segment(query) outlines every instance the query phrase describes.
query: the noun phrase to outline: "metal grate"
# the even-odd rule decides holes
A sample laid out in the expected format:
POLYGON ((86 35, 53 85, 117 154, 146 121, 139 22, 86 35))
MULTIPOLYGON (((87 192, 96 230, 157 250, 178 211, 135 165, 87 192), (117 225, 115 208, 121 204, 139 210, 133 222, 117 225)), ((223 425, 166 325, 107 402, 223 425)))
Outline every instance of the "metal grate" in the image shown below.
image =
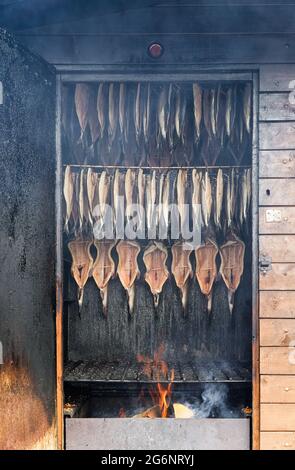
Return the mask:
POLYGON ((67 382, 92 382, 137 383, 170 382, 173 369, 174 373, 174 383, 188 383, 205 382, 209 383, 222 382, 251 382, 251 369, 243 363, 223 361, 192 362, 186 363, 168 363, 168 374, 163 375, 156 366, 152 368, 150 363, 101 363, 94 361, 79 361, 75 362, 71 361, 66 364, 64 372, 64 380, 67 382), (145 371, 146 368, 152 371, 148 376, 145 371))

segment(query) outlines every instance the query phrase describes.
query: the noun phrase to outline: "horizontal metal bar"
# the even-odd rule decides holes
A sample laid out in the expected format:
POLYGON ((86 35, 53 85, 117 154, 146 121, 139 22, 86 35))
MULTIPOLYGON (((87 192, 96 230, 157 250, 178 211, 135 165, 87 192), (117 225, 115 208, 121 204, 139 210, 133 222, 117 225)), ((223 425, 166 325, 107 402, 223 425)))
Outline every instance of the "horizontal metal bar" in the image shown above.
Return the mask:
POLYGON ((224 72, 208 73, 204 72, 186 73, 181 72, 177 73, 163 72, 159 73, 135 72, 134 73, 126 72, 118 73, 109 71, 95 72, 88 68, 86 68, 84 73, 81 65, 79 72, 75 71, 72 73, 64 73, 60 76, 63 83, 88 82, 109 81, 112 82, 126 82, 131 81, 150 82, 177 81, 175 82, 211 81, 252 81, 252 74, 248 72, 243 73, 239 72, 233 73, 224 72))
POLYGON ((78 164, 63 164, 64 168, 68 166, 75 168, 82 168, 115 169, 125 169, 123 170, 132 169, 142 169, 149 170, 153 169, 160 170, 168 169, 168 170, 191 169, 220 169, 245 168, 247 169, 252 167, 248 165, 239 165, 217 166, 133 166, 111 165, 100 165, 78 164))

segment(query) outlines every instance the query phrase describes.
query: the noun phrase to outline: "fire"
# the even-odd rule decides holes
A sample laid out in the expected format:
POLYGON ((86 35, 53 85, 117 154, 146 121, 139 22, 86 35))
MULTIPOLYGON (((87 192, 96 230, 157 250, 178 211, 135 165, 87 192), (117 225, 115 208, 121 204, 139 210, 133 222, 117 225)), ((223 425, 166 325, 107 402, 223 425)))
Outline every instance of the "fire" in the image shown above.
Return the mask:
POLYGON ((120 408, 118 416, 120 417, 118 418, 125 418, 126 416, 126 412, 124 408, 120 408))
POLYGON ((165 349, 162 344, 154 354, 154 358, 152 359, 142 355, 138 355, 137 358, 138 362, 142 363, 143 372, 149 379, 153 379, 157 381, 156 387, 151 387, 149 392, 154 404, 159 406, 162 418, 167 418, 169 409, 171 402, 172 390, 172 386, 174 379, 174 370, 172 369, 170 375, 168 365, 162 358, 165 349), (167 387, 160 382, 164 379, 165 380, 169 379, 170 381, 167 387))

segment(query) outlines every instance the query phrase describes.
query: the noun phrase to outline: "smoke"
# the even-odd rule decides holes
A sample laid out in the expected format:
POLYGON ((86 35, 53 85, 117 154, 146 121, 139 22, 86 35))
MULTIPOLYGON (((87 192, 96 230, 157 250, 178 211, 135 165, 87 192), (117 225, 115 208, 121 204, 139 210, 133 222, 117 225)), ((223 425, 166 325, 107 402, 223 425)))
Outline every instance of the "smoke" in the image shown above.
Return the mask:
POLYGON ((204 389, 201 395, 199 402, 192 405, 186 403, 186 406, 193 410, 194 414, 194 418, 204 419, 205 418, 236 418, 240 417, 240 412, 229 405, 229 389, 227 385, 223 384, 207 384, 204 389))

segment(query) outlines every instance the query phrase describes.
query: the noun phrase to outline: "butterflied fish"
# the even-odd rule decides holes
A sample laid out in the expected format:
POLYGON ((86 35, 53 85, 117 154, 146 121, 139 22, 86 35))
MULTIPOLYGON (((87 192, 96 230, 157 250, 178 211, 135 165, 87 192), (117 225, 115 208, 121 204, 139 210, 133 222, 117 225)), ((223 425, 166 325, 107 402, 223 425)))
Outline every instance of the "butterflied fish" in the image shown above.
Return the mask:
POLYGON ((190 261, 190 257, 192 250, 188 243, 181 241, 177 241, 172 247, 172 261, 171 270, 175 280, 177 286, 180 290, 181 294, 181 299, 184 312, 185 312, 187 308, 188 296, 188 282, 189 278, 193 276, 192 266, 190 261))
POLYGON ((96 260, 94 262, 92 270, 92 276, 96 284, 99 289, 103 308, 103 312, 106 316, 107 313, 108 293, 108 284, 111 278, 113 278, 115 273, 115 264, 111 256, 111 252, 116 243, 115 241, 111 240, 95 240, 94 242, 97 252, 96 260))
POLYGON ((85 131, 87 126, 88 120, 88 115, 91 96, 91 88, 88 84, 84 83, 77 83, 75 89, 75 103, 76 111, 81 131, 81 135, 80 139, 82 140, 85 131))
POLYGON ((204 176, 202 179, 201 203, 203 221, 205 226, 208 227, 211 216, 212 208, 212 191, 210 179, 208 171, 206 171, 204 176))
POLYGON ((241 277, 243 273, 244 267, 244 262, 245 244, 235 234, 231 233, 227 241, 220 248, 221 265, 220 266, 220 273, 227 287, 228 291, 228 299, 230 312, 232 313, 234 304, 234 294, 239 286, 241 277))
POLYGON ((252 84, 248 83, 245 86, 244 90, 243 103, 243 113, 245 125, 248 133, 250 133, 251 127, 250 129, 251 115, 251 110, 252 92, 251 85, 252 84))
POLYGON ((108 113, 109 121, 108 133, 109 145, 109 149, 111 148, 115 138, 116 134, 117 127, 118 121, 118 116, 117 95, 117 91, 116 86, 114 83, 110 83, 109 88, 109 94, 108 98, 109 102, 109 115, 108 113))
POLYGON ((71 167, 68 165, 65 170, 64 180, 63 193, 66 205, 65 224, 65 229, 68 233, 69 231, 69 221, 71 217, 73 208, 74 188, 73 173, 72 175, 71 167))
POLYGON ((100 132, 99 138, 102 139, 104 135, 105 127, 106 106, 106 99, 105 92, 107 85, 103 83, 100 83, 98 87, 97 102, 97 113, 99 125, 99 134, 100 132))
POLYGON ((219 168, 217 174, 216 187, 215 202, 215 206, 214 219, 216 227, 221 228, 221 217, 223 202, 223 173, 222 169, 219 168))
POLYGON ((193 90, 194 110, 195 130, 195 133, 196 141, 199 141, 200 137, 200 129, 202 117, 202 90, 200 86, 196 83, 194 83, 193 86, 193 90))
POLYGON ((166 263, 168 256, 167 248, 163 244, 159 242, 151 242, 149 246, 146 249, 143 256, 143 261, 146 267, 145 280, 149 286, 154 298, 154 304, 156 308, 158 308, 160 295, 162 291, 163 287, 165 283, 169 277, 169 272, 167 268, 166 263))
POLYGON ((135 132, 137 144, 139 145, 140 141, 142 124, 142 114, 141 103, 142 99, 141 94, 141 83, 138 83, 137 85, 135 103, 134 116, 135 132))
POLYGON ((117 271, 118 276, 122 285, 127 292, 128 304, 128 309, 130 314, 132 314, 134 309, 135 291, 134 285, 135 281, 140 275, 137 258, 140 252, 140 246, 137 242, 128 240, 121 240, 116 247, 119 259, 117 271))
POLYGON ((79 312, 82 306, 83 298, 84 288, 89 277, 93 264, 93 259, 90 252, 90 248, 92 244, 92 241, 86 240, 75 240, 68 243, 68 248, 72 257, 71 273, 76 282, 78 286, 78 298, 79 312))
POLYGON ((217 272, 216 259, 218 252, 218 248, 215 240, 207 238, 204 245, 200 245, 195 249, 196 267, 196 277, 198 281, 200 288, 201 292, 206 296, 207 300, 207 310, 209 314, 212 309, 212 288, 217 276, 217 272))

